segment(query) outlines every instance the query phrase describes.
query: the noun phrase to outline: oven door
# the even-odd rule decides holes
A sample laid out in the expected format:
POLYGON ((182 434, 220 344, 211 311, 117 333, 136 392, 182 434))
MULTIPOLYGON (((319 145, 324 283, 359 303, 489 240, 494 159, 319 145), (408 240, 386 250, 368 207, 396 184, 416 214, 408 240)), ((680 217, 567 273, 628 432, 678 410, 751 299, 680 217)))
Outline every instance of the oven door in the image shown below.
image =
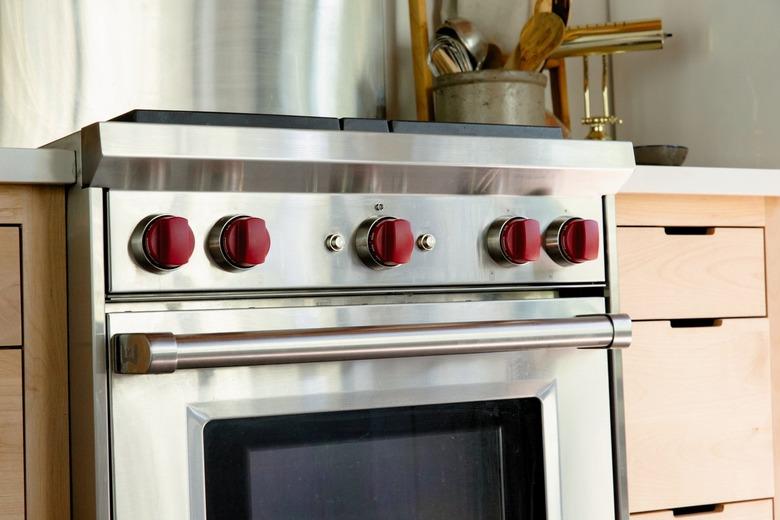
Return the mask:
MULTIPOLYGON (((110 402, 113 510, 115 519, 155 518, 178 519, 378 519, 385 518, 458 519, 601 520, 614 518, 608 374, 606 351, 571 348, 535 348, 533 341, 516 351, 501 342, 479 354, 463 341, 465 355, 447 350, 409 357, 387 356, 412 336, 414 348, 425 348, 425 333, 443 333, 435 324, 535 319, 540 331, 549 320, 604 313, 603 299, 589 299, 233 309, 153 312, 121 312, 108 314, 109 336, 113 338, 110 402), (178 338, 180 344, 158 352, 163 373, 124 373, 128 356, 119 349, 120 339, 130 334, 178 338), (347 337, 331 338, 325 358, 319 344, 311 348, 310 338, 293 336, 302 346, 270 344, 266 352, 256 338, 277 339, 274 331, 317 331, 347 329, 347 337), (348 332, 367 325, 419 326, 418 335, 388 332, 376 342, 356 341, 348 332), (250 333, 256 343, 241 351, 242 333, 250 333), (368 348, 368 359, 359 359, 354 348, 368 348), (308 352, 311 356, 296 362, 293 353, 308 352)), ((578 347, 576 338, 566 337, 562 345, 578 347)), ((147 367, 148 360, 131 360, 147 367)))

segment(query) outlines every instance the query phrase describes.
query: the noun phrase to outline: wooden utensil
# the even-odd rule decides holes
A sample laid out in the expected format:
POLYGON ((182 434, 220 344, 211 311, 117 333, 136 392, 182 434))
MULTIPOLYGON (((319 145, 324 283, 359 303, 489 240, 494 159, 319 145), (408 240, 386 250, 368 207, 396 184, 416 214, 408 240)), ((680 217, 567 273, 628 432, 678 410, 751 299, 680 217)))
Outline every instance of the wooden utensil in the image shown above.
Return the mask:
POLYGON ((557 49, 563 39, 565 28, 563 21, 555 14, 542 12, 532 16, 522 29, 519 42, 503 67, 510 70, 537 71, 551 53, 557 49))
POLYGON ((433 119, 432 85, 432 76, 427 64, 428 42, 427 8, 425 0, 408 0, 409 8, 412 57, 415 86, 415 95, 418 120, 424 121, 433 119))
POLYGON ((534 5, 534 9, 533 14, 537 14, 545 12, 553 12, 553 0, 536 0, 534 5))
POLYGON ((462 72, 460 68, 457 64, 447 53, 443 48, 439 47, 432 52, 430 58, 436 69, 435 74, 440 75, 462 72))

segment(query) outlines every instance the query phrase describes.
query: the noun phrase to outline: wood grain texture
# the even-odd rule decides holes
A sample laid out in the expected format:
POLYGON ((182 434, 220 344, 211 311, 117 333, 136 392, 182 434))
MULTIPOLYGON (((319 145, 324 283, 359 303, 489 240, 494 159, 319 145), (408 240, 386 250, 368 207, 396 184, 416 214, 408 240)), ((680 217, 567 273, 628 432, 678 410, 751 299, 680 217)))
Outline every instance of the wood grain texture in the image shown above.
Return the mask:
POLYGON ((0 346, 21 346, 22 340, 21 275, 19 230, 15 227, 0 227, 0 346))
POLYGON ((24 505, 24 460, 23 413, 22 352, 17 349, 0 350, 0 520, 23 520, 25 512, 24 505))
MULTIPOLYGON (((767 198, 766 203, 766 263, 768 267, 767 272, 767 302, 770 325, 771 363, 772 382, 773 428, 776 433, 774 441, 774 465, 775 475, 780 475, 780 198, 767 198)), ((780 505, 777 501, 780 497, 780 478, 777 478, 775 484, 775 519, 780 520, 780 505)))
POLYGON ((671 510, 629 515, 632 520, 684 520, 688 519, 693 520, 772 520, 773 506, 771 499, 754 501, 741 502, 723 505, 721 510, 708 513, 699 513, 691 515, 674 516, 671 510))
POLYGON ((745 317, 764 316, 766 312, 764 266, 764 231, 760 228, 715 228, 713 235, 667 235, 663 228, 644 228, 624 227, 618 229, 618 256, 621 309, 636 319, 659 319, 745 317))
POLYGON ((623 353, 623 369, 628 465, 629 505, 631 513, 766 498, 774 495, 771 393, 769 358, 769 324, 767 319, 724 319, 720 327, 671 328, 668 322, 635 322, 633 344, 623 353))
POLYGON ((432 74, 427 64, 427 57, 429 42, 429 37, 427 17, 427 5, 426 0, 408 0, 408 4, 410 20, 411 52, 415 86, 415 97, 417 113, 417 119, 422 121, 433 120, 432 74))
POLYGON ((65 242, 65 191, 60 187, 0 186, 0 224, 21 225, 22 241, 22 286, 24 321, 23 367, 24 373, 25 489, 28 519, 40 520, 67 520, 70 516, 69 448, 68 435, 67 328, 65 242))
POLYGON ((621 194, 616 197, 616 217, 618 226, 675 226, 734 227, 763 227, 765 220, 764 207, 764 199, 759 197, 667 195, 641 194, 621 194))

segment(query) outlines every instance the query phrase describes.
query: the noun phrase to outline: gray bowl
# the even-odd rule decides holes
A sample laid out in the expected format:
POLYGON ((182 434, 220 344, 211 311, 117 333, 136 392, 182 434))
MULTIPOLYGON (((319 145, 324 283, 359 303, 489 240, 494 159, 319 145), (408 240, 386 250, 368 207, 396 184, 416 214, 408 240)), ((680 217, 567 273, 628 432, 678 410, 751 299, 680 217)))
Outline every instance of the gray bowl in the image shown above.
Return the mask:
POLYGON ((688 148, 684 146, 670 145, 648 145, 644 146, 635 146, 634 150, 636 165, 681 166, 684 162, 688 152, 688 148))

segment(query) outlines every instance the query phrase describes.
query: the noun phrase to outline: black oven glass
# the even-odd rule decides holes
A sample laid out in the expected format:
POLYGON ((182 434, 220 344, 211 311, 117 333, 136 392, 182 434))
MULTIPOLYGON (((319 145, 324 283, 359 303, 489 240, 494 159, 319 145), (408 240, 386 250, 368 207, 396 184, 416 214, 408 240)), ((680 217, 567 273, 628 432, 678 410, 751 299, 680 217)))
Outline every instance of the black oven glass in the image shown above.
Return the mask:
POLYGON ((541 402, 536 398, 223 420, 207 422, 204 433, 205 477, 208 520, 369 520, 378 519, 443 520, 542 520, 546 519, 542 431, 541 402))

